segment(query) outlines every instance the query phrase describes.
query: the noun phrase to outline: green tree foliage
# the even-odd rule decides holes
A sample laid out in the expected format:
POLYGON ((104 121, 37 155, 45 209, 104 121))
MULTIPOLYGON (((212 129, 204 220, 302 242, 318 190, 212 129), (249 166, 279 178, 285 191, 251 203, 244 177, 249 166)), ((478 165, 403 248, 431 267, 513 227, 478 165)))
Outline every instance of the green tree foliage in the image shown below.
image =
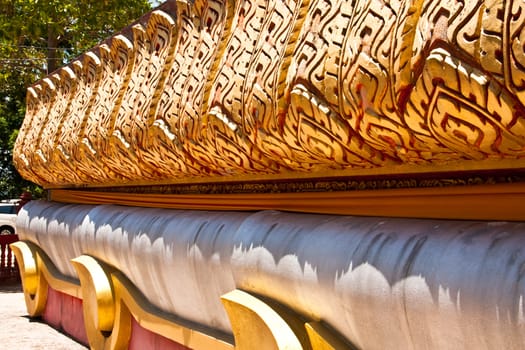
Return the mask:
POLYGON ((25 113, 25 100, 26 90, 29 85, 68 62, 72 59, 131 23, 152 8, 148 0, 0 0, 0 199, 15 198, 25 189, 41 192, 36 186, 25 181, 18 175, 11 162, 11 153, 17 134, 25 113))

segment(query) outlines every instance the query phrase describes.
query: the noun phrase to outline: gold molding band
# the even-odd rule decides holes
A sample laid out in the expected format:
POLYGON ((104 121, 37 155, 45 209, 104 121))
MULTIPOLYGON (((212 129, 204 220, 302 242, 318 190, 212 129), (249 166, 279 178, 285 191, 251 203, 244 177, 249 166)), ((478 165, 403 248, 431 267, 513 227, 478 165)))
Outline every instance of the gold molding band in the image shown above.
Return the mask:
POLYGON ((144 194, 66 190, 56 189, 50 191, 50 199, 57 202, 83 204, 114 204, 132 206, 177 209, 213 210, 268 210, 268 209, 309 213, 396 217, 448 219, 524 221, 525 212, 520 208, 525 199, 525 183, 520 183, 434 188, 423 188, 330 192, 276 193, 202 194, 189 195, 167 194, 144 194))

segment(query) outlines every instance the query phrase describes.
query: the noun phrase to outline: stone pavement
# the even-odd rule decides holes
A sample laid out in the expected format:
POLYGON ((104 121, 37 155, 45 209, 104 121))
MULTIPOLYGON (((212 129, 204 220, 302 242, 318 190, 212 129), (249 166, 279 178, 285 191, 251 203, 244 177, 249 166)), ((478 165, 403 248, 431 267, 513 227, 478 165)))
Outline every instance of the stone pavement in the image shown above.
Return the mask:
POLYGON ((39 349, 68 350, 85 350, 87 348, 42 322, 28 317, 25 305, 23 293, 19 284, 0 285, 0 349, 14 349, 18 350, 39 349))

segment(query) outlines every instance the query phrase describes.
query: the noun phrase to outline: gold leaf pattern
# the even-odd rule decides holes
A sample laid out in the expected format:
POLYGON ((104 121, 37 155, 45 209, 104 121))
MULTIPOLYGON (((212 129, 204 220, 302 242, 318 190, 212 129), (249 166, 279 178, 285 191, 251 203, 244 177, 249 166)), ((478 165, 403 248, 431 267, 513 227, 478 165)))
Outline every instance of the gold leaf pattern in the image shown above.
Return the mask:
POLYGON ((16 143, 14 161, 22 176, 48 187, 62 186, 117 185, 235 181, 242 179, 287 179, 310 177, 378 175, 488 169, 519 169, 525 167, 525 29, 525 6, 519 1, 406 1, 292 0, 253 1, 201 0, 165 4, 134 25, 130 31, 120 33, 28 89, 26 118, 16 143))

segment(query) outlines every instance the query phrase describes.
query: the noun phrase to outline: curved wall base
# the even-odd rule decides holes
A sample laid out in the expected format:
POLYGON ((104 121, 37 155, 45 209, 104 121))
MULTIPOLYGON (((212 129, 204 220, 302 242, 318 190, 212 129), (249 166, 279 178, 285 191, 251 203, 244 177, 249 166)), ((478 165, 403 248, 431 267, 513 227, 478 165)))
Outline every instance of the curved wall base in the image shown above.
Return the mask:
POLYGON ((264 348, 331 349, 444 349, 521 349, 525 347, 524 285, 520 276, 525 262, 525 223, 374 218, 296 214, 267 211, 253 213, 186 211, 113 206, 67 205, 49 202, 31 202, 19 213, 18 228, 22 241, 13 245, 20 264, 28 308, 31 315, 41 314, 49 285, 55 289, 82 299, 88 339, 94 349, 113 349, 129 341, 132 318, 142 327, 190 348, 199 349, 231 349, 235 338, 236 349, 253 349, 256 344, 267 344, 264 348))
POLYGON ((93 349, 128 349, 146 344, 153 345, 152 349, 215 349, 222 350, 233 349, 232 345, 193 329, 183 326, 176 322, 176 317, 160 311, 148 302, 141 294, 121 273, 89 256, 81 256, 72 261, 79 272, 80 284, 73 282, 71 278, 60 274, 45 253, 35 244, 23 240, 11 245, 19 263, 28 313, 33 317, 42 316, 45 321, 52 326, 63 331, 93 349), (35 280, 39 283, 35 288, 35 280))

